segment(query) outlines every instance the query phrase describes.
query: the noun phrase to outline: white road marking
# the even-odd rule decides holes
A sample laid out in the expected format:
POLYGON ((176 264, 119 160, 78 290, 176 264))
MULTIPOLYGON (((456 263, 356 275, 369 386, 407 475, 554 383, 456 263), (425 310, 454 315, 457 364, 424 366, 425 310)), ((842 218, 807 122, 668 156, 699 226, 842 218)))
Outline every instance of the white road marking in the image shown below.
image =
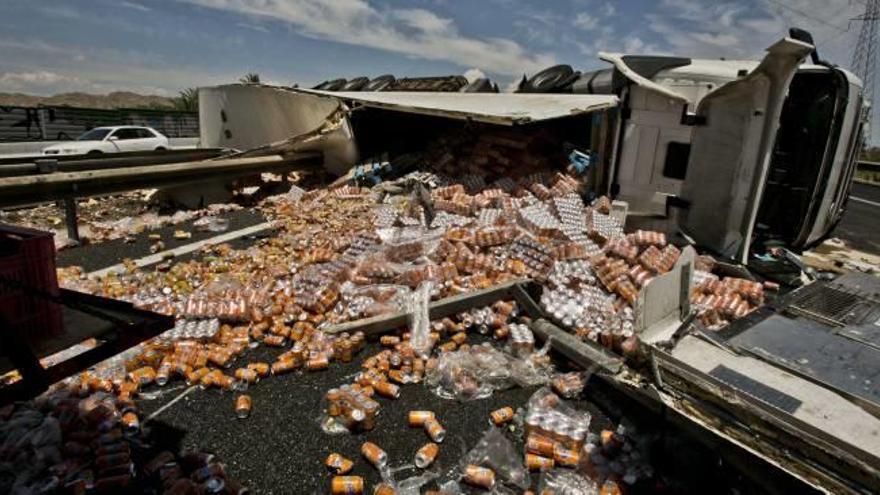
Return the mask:
POLYGON ((189 387, 182 392, 176 397, 155 411, 151 414, 144 420, 144 424, 148 423, 155 418, 160 414, 169 408, 188 394, 198 387, 194 385, 189 387))
MULTIPOLYGON (((242 229, 230 232, 189 244, 185 245, 140 258, 134 261, 137 267, 143 267, 158 263, 169 257, 176 257, 193 252, 205 246, 223 243, 234 239, 266 230, 275 225, 271 222, 265 222, 242 229)), ((112 272, 121 272, 126 269, 122 263, 88 273, 88 276, 102 277, 112 272)))
POLYGON ((861 198, 853 196, 850 196, 850 199, 855 201, 873 206, 878 207, 880 207, 880 202, 876 202, 861 198))

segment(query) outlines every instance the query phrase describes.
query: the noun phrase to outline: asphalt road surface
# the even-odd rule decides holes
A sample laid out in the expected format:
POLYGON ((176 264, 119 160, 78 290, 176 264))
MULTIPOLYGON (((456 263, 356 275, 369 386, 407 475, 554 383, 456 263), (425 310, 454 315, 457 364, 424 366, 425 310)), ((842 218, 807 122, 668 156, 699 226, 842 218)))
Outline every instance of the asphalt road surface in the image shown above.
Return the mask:
POLYGON ((854 183, 847 207, 843 217, 832 235, 844 239, 851 247, 874 254, 880 254, 880 186, 857 183, 854 183))

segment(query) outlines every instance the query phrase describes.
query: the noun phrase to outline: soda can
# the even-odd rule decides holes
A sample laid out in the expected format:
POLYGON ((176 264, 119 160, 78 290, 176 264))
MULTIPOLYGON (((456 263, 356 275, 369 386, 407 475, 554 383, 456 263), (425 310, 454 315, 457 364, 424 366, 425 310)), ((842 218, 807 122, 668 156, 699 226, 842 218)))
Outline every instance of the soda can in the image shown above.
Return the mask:
POLYGON ((489 490, 493 489, 495 484, 495 473, 491 469, 471 464, 465 467, 463 478, 465 482, 471 485, 489 490))
POLYGON ((387 453, 374 443, 370 442, 366 442, 362 444, 361 451, 362 455, 375 467, 381 470, 387 463, 388 458, 387 453))
POLYGON ((364 490, 364 479, 359 476, 334 476, 331 482, 331 495, 362 495, 364 490))
POLYGON ((433 411, 420 411, 409 411, 408 418, 408 422, 409 426, 414 427, 423 427, 425 423, 428 419, 434 419, 435 415, 433 411))
POLYGON ((528 437, 526 443, 526 448, 528 452, 535 453, 544 456, 550 457, 554 455, 556 444, 554 440, 532 432, 528 437))
POLYGON ((513 419, 515 413, 512 407, 504 407, 490 413, 491 421, 497 426, 501 426, 509 422, 513 419))
POLYGON ((525 460, 526 467, 531 471, 544 471, 553 469, 555 463, 554 459, 531 453, 526 453, 525 460))
POLYGON ((399 398, 400 392, 398 386, 389 382, 385 381, 378 381, 373 383, 373 387, 376 393, 384 397, 388 398, 395 399, 399 398))
POLYGON ((306 368, 310 371, 315 371, 324 370, 328 369, 329 365, 329 360, 326 355, 323 354, 309 359, 306 364, 306 368))
POLYGON ((436 443, 442 443, 445 437, 446 431, 441 424, 435 417, 431 417, 424 422, 424 428, 429 437, 436 443))
POLYGON ((337 453, 332 453, 325 459, 325 466, 337 475, 344 475, 350 472, 354 466, 354 462, 337 453))
POLYGON ((258 378, 258 374, 255 370, 248 368, 237 368, 234 374, 235 378, 241 381, 249 383, 255 383, 258 378))
POLYGON ((250 396, 246 395, 241 395, 236 399, 235 408, 236 414, 239 419, 247 418, 250 414, 252 406, 252 402, 250 396))
POLYGON ((130 434, 138 432, 140 429, 140 424, 139 419, 136 413, 132 411, 129 411, 122 415, 121 423, 126 433, 130 434))
POLYGON ((578 451, 574 449, 570 449, 558 443, 554 451, 553 459, 558 465, 566 467, 575 467, 578 465, 580 457, 578 451))
POLYGON ((250 363, 245 367, 256 372, 259 377, 263 378, 269 375, 270 371, 270 365, 266 363, 262 362, 257 362, 253 363, 250 363))
POLYGON ((439 444, 431 442, 426 444, 416 452, 414 463, 419 468, 425 468, 432 464, 436 458, 439 452, 439 444))
POLYGON ((273 375, 278 375, 290 372, 297 368, 299 363, 294 359, 287 359, 283 360, 277 361, 271 365, 271 371, 273 375))

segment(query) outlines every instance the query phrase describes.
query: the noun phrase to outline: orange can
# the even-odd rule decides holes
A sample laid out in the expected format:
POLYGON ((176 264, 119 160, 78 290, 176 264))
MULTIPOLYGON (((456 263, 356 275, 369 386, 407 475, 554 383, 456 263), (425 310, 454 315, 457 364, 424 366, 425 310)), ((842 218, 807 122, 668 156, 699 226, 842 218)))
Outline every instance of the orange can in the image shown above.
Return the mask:
POLYGON ((555 463, 553 459, 532 453, 527 453, 525 457, 525 463, 527 468, 532 471, 544 471, 553 469, 555 463))
POLYGON ((575 467, 578 465, 580 457, 578 451, 574 449, 569 449, 561 444, 557 444, 555 448, 553 458, 558 465, 566 467, 575 467))
POLYGON ((247 418, 250 414, 252 406, 252 401, 249 395, 241 395, 236 399, 235 408, 236 414, 239 419, 247 418))
POLYGON ((140 428, 140 424, 139 419, 136 413, 132 411, 128 411, 121 417, 121 422, 125 430, 130 433, 137 432, 140 428))
POLYGON ((290 372, 297 368, 299 363, 293 359, 287 359, 283 360, 277 361, 271 365, 271 371, 273 375, 278 375, 290 372))
POLYGON ((373 383, 373 387, 376 392, 380 395, 387 398, 395 399, 399 398, 400 392, 398 386, 389 382, 385 381, 378 381, 373 383))
POLYGON ((266 363, 262 362, 256 362, 254 363, 249 363, 246 367, 256 372, 259 377, 265 377, 269 375, 270 369, 270 365, 266 363))
POLYGON ((621 495, 622 493, 620 486, 614 481, 609 480, 604 483, 600 489, 600 495, 621 495))
POLYGON ((471 464, 466 466, 464 470, 463 478, 465 482, 471 485, 489 490, 493 489, 495 484, 495 473, 491 469, 471 464))
POLYGON ((505 424, 509 422, 513 419, 515 413, 512 407, 505 407, 494 411, 490 413, 491 420, 496 426, 500 426, 505 424))
POLYGON ((418 410, 416 411, 409 411, 408 418, 408 422, 409 426, 414 427, 423 427, 427 420, 435 418, 435 413, 432 411, 418 410))
POLYGON ((445 437, 446 431, 439 421, 434 417, 427 419, 424 423, 424 428, 429 437, 435 442, 442 443, 445 437))
POLYGON ((362 495, 364 490, 364 481, 362 477, 358 476, 334 476, 331 482, 331 491, 332 495, 362 495))
POLYGON ((354 466, 354 462, 337 453, 331 453, 325 461, 325 465, 333 472, 338 475, 344 475, 350 472, 354 466))
POLYGON ((419 468, 425 468, 432 464, 436 458, 439 452, 439 444, 431 442, 426 444, 416 452, 414 463, 419 468))
POLYGON ((254 383, 258 380, 258 375, 256 371, 252 369, 246 368, 237 368, 234 374, 235 378, 241 381, 249 383, 254 383))
POLYGON ((373 442, 366 442, 362 444, 361 451, 362 455, 375 467, 379 469, 383 468, 387 463, 388 457, 386 452, 373 442))
POLYGON ((324 370, 328 369, 329 365, 329 361, 326 355, 320 355, 315 357, 308 360, 306 364, 306 368, 310 371, 315 371, 324 370))
POLYGON ((531 433, 528 437, 526 443, 526 448, 528 452, 539 454, 539 455, 549 457, 553 456, 556 448, 556 442, 551 439, 535 433, 531 433))

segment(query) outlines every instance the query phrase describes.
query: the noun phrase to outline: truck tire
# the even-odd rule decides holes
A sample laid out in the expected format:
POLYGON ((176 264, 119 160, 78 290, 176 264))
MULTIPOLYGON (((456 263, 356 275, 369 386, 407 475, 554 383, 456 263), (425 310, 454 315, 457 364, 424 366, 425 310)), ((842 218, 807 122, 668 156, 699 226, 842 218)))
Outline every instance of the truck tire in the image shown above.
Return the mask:
POLYGON ((578 78, 579 73, 574 71, 571 66, 565 64, 561 64, 550 67, 539 72, 527 80, 520 88, 518 92, 525 93, 552 93, 565 92, 567 88, 578 78))
POLYGON ((396 81, 396 79, 393 75, 389 74, 384 74, 386 75, 381 75, 369 81, 362 89, 364 91, 381 91, 385 89, 396 81))
POLYGON ((343 91, 360 91, 370 82, 369 78, 365 77, 356 77, 348 81, 341 89, 343 91))
POLYGON ((312 89, 327 91, 338 91, 345 85, 347 81, 343 78, 338 78, 340 79, 328 80, 316 86, 312 89))

